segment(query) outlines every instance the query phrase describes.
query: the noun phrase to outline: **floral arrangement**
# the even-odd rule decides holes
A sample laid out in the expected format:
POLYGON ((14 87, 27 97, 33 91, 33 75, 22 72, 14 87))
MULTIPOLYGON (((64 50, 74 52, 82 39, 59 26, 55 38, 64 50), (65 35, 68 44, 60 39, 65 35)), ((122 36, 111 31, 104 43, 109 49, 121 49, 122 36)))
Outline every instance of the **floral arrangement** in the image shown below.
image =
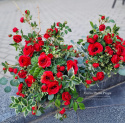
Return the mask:
POLYGON ((125 64, 125 41, 122 40, 124 39, 120 37, 118 32, 120 28, 116 26, 116 24, 112 25, 114 26, 112 27, 108 25, 106 27, 106 24, 111 23, 109 22, 115 23, 115 21, 111 19, 110 20, 108 16, 107 18, 104 16, 100 15, 99 24, 99 26, 98 27, 96 23, 94 26, 93 22, 90 22, 92 29, 90 32, 90 35, 88 35, 85 41, 81 40, 80 40, 76 43, 81 44, 82 42, 82 48, 84 53, 88 52, 87 53, 86 61, 84 61, 85 67, 85 71, 87 72, 83 73, 83 74, 85 78, 84 81, 85 81, 84 84, 88 87, 104 79, 104 76, 108 76, 109 77, 111 76, 111 72, 116 73, 118 72, 118 69, 121 75, 125 75, 124 70, 124 69, 119 70, 119 66, 122 69, 125 64))
MULTIPOLYGON (((29 10, 25 10, 25 13, 22 13, 23 17, 19 18, 21 23, 26 23, 30 26, 32 31, 26 35, 24 35, 23 30, 20 30, 16 27, 13 28, 13 34, 9 34, 8 36, 13 38, 13 43, 10 45, 15 47, 19 52, 18 56, 16 56, 17 62, 15 65, 11 65, 6 61, 2 63, 4 72, 5 74, 8 70, 13 77, 13 79, 9 81, 11 86, 15 86, 18 88, 16 95, 11 97, 12 102, 9 107, 11 108, 15 108, 16 113, 23 112, 26 117, 30 111, 34 115, 39 116, 43 113, 45 109, 52 106, 57 108, 56 118, 62 120, 67 117, 66 113, 66 108, 73 108, 76 112, 79 106, 80 109, 86 109, 83 103, 83 98, 78 96, 75 86, 83 83, 87 88, 90 86, 95 84, 99 81, 103 80, 106 75, 110 76, 111 72, 118 73, 125 76, 125 69, 121 69, 125 64, 125 41, 120 37, 118 33, 119 27, 116 26, 116 24, 111 28, 105 24, 110 22, 115 23, 112 19, 111 20, 107 17, 100 15, 99 23, 99 27, 90 22, 92 29, 86 40, 80 39, 77 43, 70 41, 78 48, 76 49, 71 45, 64 44, 64 35, 71 31, 66 21, 63 23, 58 22, 53 24, 51 27, 46 30, 45 34, 40 34, 41 30, 40 23, 39 6, 38 9, 38 15, 39 23, 38 25, 32 21, 32 16, 29 10), (25 41, 25 45, 23 47, 22 42, 25 41)), ((0 80, 0 84, 6 85, 8 81, 4 76, 0 80)), ((3 89, 7 93, 11 91, 11 87, 7 86, 3 89)))
MULTIPOLYGON (((14 34, 11 34, 8 36, 13 38, 13 43, 9 45, 16 47, 15 48, 19 51, 19 55, 15 57, 18 61, 16 65, 11 65, 6 62, 2 63, 4 72, 5 74, 8 70, 13 76, 14 79, 10 80, 10 85, 18 87, 18 92, 16 93, 18 96, 11 96, 12 103, 10 104, 10 108, 15 108, 16 113, 23 112, 26 117, 30 111, 34 115, 40 116, 45 111, 43 110, 51 106, 56 106, 58 110, 55 116, 58 119, 62 120, 67 117, 65 113, 66 109, 62 106, 69 106, 69 109, 73 107, 76 112, 79 105, 80 109, 85 109, 83 102, 82 104, 83 98, 78 96, 78 94, 75 88, 75 85, 80 85, 81 81, 78 76, 79 70, 78 72, 77 60, 74 60, 73 57, 79 57, 79 53, 74 49, 72 45, 68 45, 64 44, 63 36, 72 30, 67 26, 67 22, 62 23, 58 22, 59 23, 54 23, 51 27, 47 29, 45 35, 40 35, 40 28, 39 32, 36 32, 38 26, 35 22, 31 22, 32 18, 32 15, 30 15, 30 11, 26 9, 24 16, 20 18, 20 23, 27 23, 32 27, 32 32, 25 35, 23 34, 23 30, 20 30, 14 26, 13 31, 14 34), (25 45, 23 46, 21 41, 25 41, 25 45)), ((8 80, 4 77, 0 79, 0 84, 5 85, 8 80)), ((11 91, 11 88, 12 87, 8 86, 4 89, 6 93, 11 91)), ((40 26, 40 20, 39 23, 40 26)))

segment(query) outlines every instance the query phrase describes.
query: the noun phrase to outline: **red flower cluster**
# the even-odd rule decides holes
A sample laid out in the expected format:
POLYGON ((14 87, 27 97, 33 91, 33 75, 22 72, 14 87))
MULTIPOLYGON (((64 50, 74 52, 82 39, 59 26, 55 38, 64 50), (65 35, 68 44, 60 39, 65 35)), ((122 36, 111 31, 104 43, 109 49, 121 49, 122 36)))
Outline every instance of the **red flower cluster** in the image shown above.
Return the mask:
POLYGON ((22 94, 23 84, 24 83, 20 83, 18 87, 18 92, 16 94, 23 97, 24 99, 25 95, 26 94, 22 94))
POLYGON ((34 81, 35 83, 35 79, 32 75, 28 75, 26 79, 25 80, 26 83, 28 87, 31 87, 33 83, 34 81))
POLYGON ((42 85, 41 90, 43 92, 48 92, 49 95, 55 94, 58 93, 58 92, 61 88, 63 86, 60 85, 59 87, 59 82, 55 80, 54 79, 53 73, 50 71, 45 71, 42 76, 41 78, 41 82, 46 85, 42 85))
POLYGON ((77 64, 77 60, 71 61, 73 60, 68 60, 67 63, 67 71, 69 71, 72 67, 74 70, 74 74, 77 74, 78 68, 77 64))
POLYGON ((63 92, 62 96, 62 100, 65 101, 64 105, 69 105, 70 104, 71 96, 69 93, 70 92, 63 92))

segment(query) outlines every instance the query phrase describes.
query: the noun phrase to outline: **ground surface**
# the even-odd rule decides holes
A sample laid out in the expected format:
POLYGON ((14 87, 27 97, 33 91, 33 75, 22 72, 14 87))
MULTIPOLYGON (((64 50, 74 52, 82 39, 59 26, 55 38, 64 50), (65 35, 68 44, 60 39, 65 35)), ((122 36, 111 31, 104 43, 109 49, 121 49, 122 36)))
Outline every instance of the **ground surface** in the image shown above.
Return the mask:
MULTIPOLYGON (((109 16, 116 21, 117 25, 121 27, 120 32, 120 36, 124 38, 125 40, 125 5, 123 6, 121 0, 117 1, 114 9, 111 8, 112 4, 113 4, 113 0, 15 0, 23 12, 25 9, 29 9, 33 15, 33 19, 37 21, 37 5, 39 5, 40 9, 40 15, 42 32, 40 33, 44 34, 47 28, 49 28, 52 23, 53 25, 53 22, 61 22, 68 21, 69 26, 72 28, 72 33, 69 33, 65 38, 65 42, 70 44, 70 40, 72 40, 76 41, 83 36, 86 36, 91 28, 89 22, 90 21, 94 21, 92 22, 97 23, 98 17, 99 14, 103 14, 107 16, 109 16)), ((10 64, 14 64, 16 62, 14 58, 17 54, 14 48, 8 45, 13 42, 11 41, 13 40, 8 37, 8 34, 12 33, 13 26, 14 27, 16 27, 20 29, 22 28, 24 30, 24 34, 31 30, 30 29, 27 24, 21 24, 19 20, 21 16, 21 14, 14 5, 11 0, 0 0, 0 62, 4 62, 6 59, 10 64)), ((14 89, 9 95, 4 93, 3 90, 4 89, 0 89, 0 111, 1 109, 0 116, 0 122, 13 115, 14 115, 13 110, 10 110, 8 107, 10 100, 9 96, 15 94, 16 90, 14 89)), ((2 71, 2 67, 0 64, 0 77, 4 76, 2 71)), ((10 73, 7 73, 6 77, 10 77, 10 73)), ((2 87, 0 84, 0 88, 2 87)), ((89 111, 88 109, 88 113, 89 115, 89 111)), ((87 123, 91 123, 91 121, 89 122, 87 123)), ((105 122, 103 123, 107 123, 109 122, 105 122)), ((118 123, 122 123, 122 120, 121 122, 118 123)))

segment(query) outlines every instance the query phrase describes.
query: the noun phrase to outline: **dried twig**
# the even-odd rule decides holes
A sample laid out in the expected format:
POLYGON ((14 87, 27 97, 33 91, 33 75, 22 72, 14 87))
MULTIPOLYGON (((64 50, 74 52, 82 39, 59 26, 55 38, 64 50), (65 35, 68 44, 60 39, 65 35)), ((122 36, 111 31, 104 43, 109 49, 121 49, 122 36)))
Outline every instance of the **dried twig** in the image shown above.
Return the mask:
MULTIPOLYGON (((41 31, 41 27, 39 32, 37 32, 33 29, 35 28, 32 27, 30 22, 25 16, 15 1, 12 2, 16 5, 17 8, 21 13, 24 17, 28 24, 30 25, 31 29, 35 31, 36 33, 37 35, 38 36, 40 32, 41 31)), ((39 15, 40 11, 39 13, 39 6, 38 9, 38 13, 39 25, 40 27, 40 19, 39 15)), ((43 36, 41 35, 40 35, 41 37, 43 36)))
POLYGON ((37 6, 38 10, 38 15, 39 25, 39 29, 40 29, 38 33, 38 35, 41 31, 40 20, 40 15, 39 6, 37 6))

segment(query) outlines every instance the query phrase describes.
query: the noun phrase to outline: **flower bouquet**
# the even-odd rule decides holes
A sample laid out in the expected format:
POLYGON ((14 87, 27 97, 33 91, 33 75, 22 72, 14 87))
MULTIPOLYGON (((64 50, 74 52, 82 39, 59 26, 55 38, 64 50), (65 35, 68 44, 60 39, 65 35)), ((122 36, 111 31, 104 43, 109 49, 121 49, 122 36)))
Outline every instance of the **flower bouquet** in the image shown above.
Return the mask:
POLYGON ((125 70, 123 69, 118 69, 120 68, 118 67, 123 68, 125 64, 125 41, 123 41, 123 38, 119 37, 119 33, 118 32, 120 28, 115 25, 117 24, 115 24, 111 27, 108 23, 114 23, 116 22, 113 20, 108 17, 107 17, 100 15, 99 24, 99 26, 98 27, 96 23, 94 26, 93 22, 90 22, 92 29, 90 32, 90 35, 88 35, 85 41, 81 40, 80 39, 77 43, 82 45, 80 45, 83 50, 81 53, 86 54, 87 54, 83 62, 85 63, 85 72, 82 74, 84 78, 83 80, 86 87, 88 87, 104 79, 104 76, 110 77, 111 76, 111 72, 115 73, 119 72, 120 75, 125 75, 125 70))
MULTIPOLYGON (((75 88, 75 85, 78 85, 82 82, 78 76, 79 70, 78 72, 77 60, 74 60, 73 57, 78 57, 79 53, 74 49, 72 45, 68 45, 64 44, 63 36, 72 30, 67 26, 67 22, 61 23, 60 22, 52 24, 51 28, 47 29, 45 34, 43 35, 40 34, 41 29, 37 32, 38 25, 34 22, 31 22, 32 18, 32 15, 30 15, 30 11, 26 10, 22 17, 20 19, 20 23, 28 23, 33 31, 25 36, 22 29, 20 31, 17 27, 13 28, 13 33, 8 36, 13 38, 13 43, 10 45, 15 47, 19 52, 18 56, 16 56, 17 64, 13 65, 8 64, 8 62, 2 63, 4 72, 5 74, 8 70, 12 76, 13 74, 13 78, 14 79, 10 80, 10 85, 18 87, 17 96, 12 96, 11 98, 12 102, 9 107, 11 108, 15 108, 16 113, 23 112, 26 117, 30 111, 34 115, 40 116, 44 111, 47 108, 51 106, 56 106, 58 110, 55 116, 58 119, 63 120, 63 118, 66 118, 65 110, 67 110, 62 106, 67 106, 70 108, 74 107, 75 112, 79 106, 81 110, 85 108, 83 102, 82 104, 83 98, 78 96, 78 94, 75 88), (25 46, 22 45, 22 41, 25 41, 25 46)), ((5 85, 8 80, 4 77, 0 79, 0 84, 5 85)), ((6 93, 11 91, 11 88, 12 87, 8 86, 4 89, 6 93)), ((40 27, 40 20, 39 25, 40 27)))

